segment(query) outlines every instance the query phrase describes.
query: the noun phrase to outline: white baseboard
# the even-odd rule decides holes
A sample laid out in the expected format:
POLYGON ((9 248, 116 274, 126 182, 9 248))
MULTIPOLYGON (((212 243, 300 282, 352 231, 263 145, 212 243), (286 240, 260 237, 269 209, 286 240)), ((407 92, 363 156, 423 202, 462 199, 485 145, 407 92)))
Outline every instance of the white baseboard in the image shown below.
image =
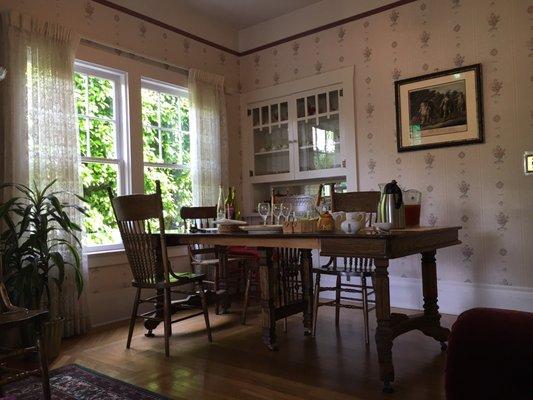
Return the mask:
MULTIPOLYGON (((460 282, 438 281, 438 303, 440 313, 458 315, 464 311, 476 307, 484 307, 519 310, 533 312, 533 288, 480 284, 469 284, 460 282)), ((390 277, 391 307, 421 310, 423 305, 422 286, 420 279, 390 277)), ((333 276, 322 276, 323 285, 334 286, 335 281, 333 276)), ((334 298, 334 292, 323 292, 323 298, 334 298)))

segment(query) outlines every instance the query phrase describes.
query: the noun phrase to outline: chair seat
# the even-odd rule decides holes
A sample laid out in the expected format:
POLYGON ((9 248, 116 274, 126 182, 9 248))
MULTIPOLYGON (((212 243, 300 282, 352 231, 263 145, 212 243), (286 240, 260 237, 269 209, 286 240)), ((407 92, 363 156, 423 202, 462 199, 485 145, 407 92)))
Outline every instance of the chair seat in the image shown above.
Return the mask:
MULTIPOLYGON (((197 283, 201 282, 206 278, 206 274, 197 274, 190 272, 174 272, 169 275, 169 286, 173 287, 187 284, 192 283, 197 283)), ((136 287, 145 288, 161 288, 165 286, 165 282, 151 283, 139 283, 132 280, 132 286, 136 287)))
POLYGON ((261 256, 257 248, 253 248, 244 246, 229 246, 228 248, 228 252, 230 255, 239 256, 243 256, 253 258, 259 260, 261 256))
POLYGON ((31 320, 35 318, 41 319, 46 319, 48 316, 48 310, 29 310, 22 308, 17 308, 16 310, 4 312, 0 314, 0 327, 4 328, 8 328, 31 320))
POLYGON ((317 267, 313 268, 313 272, 325 275, 339 276, 346 276, 363 277, 361 276, 369 277, 373 274, 373 267, 369 267, 366 269, 357 269, 353 268, 353 269, 346 268, 343 266, 335 269, 332 267, 327 268, 325 267, 317 267))

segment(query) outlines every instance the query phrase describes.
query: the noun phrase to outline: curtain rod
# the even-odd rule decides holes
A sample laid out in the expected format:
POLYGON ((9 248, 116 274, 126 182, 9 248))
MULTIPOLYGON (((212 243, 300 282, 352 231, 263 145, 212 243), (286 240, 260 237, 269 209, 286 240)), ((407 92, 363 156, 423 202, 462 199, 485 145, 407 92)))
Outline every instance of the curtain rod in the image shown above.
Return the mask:
POLYGON ((188 69, 179 66, 153 59, 149 57, 131 52, 126 50, 114 47, 101 43, 85 38, 81 38, 79 42, 83 45, 101 50, 120 56, 132 59, 138 61, 142 62, 162 68, 168 70, 179 73, 183 75, 188 76, 189 72, 188 69))

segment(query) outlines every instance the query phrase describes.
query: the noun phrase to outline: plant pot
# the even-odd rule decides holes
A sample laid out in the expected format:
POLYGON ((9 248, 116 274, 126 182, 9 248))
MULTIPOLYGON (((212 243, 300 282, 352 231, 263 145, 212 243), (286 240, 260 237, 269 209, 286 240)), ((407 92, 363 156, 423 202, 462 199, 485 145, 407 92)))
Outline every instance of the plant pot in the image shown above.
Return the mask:
POLYGON ((61 344, 63 335, 64 319, 62 318, 57 318, 51 320, 44 323, 44 338, 46 349, 47 357, 49 362, 56 358, 59 354, 61 348, 61 344))

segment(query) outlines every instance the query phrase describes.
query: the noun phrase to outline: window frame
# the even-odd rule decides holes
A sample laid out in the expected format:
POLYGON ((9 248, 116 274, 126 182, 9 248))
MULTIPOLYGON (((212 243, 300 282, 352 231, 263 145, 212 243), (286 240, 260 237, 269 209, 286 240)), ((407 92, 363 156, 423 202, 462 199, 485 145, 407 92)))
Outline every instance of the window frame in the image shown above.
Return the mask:
MULTIPOLYGON (((109 80, 114 82, 114 92, 113 107, 115 114, 114 122, 115 124, 115 158, 107 158, 82 156, 80 151, 80 168, 82 163, 99 163, 103 164, 116 165, 118 178, 117 187, 118 195, 123 195, 130 192, 132 182, 131 171, 128 167, 131 159, 130 148, 130 132, 128 123, 129 119, 128 110, 128 97, 127 88, 128 76, 127 72, 93 63, 80 60, 75 60, 74 67, 74 72, 109 80)), ((119 243, 87 246, 83 243, 83 252, 90 253, 118 250, 123 249, 123 244, 121 240, 119 243)), ((80 117, 75 110, 76 118, 80 117)))
MULTIPOLYGON (((140 86, 141 90, 141 102, 142 100, 142 90, 146 89, 175 96, 189 98, 189 94, 187 89, 183 87, 171 84, 150 78, 142 77, 140 86)), ((148 162, 144 160, 144 147, 142 151, 143 157, 143 178, 145 171, 145 167, 160 168, 165 168, 177 170, 191 170, 191 165, 184 164, 164 163, 160 163, 148 162)), ((159 126, 150 125, 148 128, 171 132, 176 131, 176 129, 166 128, 159 126)), ((142 125, 142 133, 144 136, 144 129, 148 126, 142 125)), ((186 132, 190 138, 191 133, 189 125, 189 131, 186 132)), ((182 134, 182 130, 180 126, 177 130, 182 134)), ((141 104, 141 119, 143 110, 141 104)))

